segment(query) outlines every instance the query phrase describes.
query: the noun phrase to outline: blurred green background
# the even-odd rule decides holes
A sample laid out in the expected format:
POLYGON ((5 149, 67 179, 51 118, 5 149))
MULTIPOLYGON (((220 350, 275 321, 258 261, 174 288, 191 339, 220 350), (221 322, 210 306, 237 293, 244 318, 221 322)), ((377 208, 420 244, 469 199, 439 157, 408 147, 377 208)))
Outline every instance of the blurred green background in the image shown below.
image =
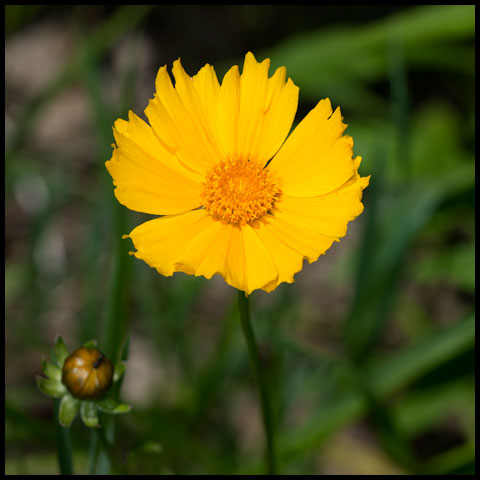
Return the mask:
MULTIPOLYGON (((217 277, 209 281, 180 274, 167 279, 127 254, 132 245, 119 237, 147 218, 118 205, 104 162, 110 158, 113 120, 133 109, 140 116, 153 94, 157 69, 181 56, 186 71, 192 75, 207 62, 215 66, 219 78, 250 49, 258 59, 271 58, 272 68, 283 65, 301 91, 296 123, 324 96, 340 107, 355 143, 354 153, 363 157, 360 174, 373 176, 364 196, 365 212, 349 226, 348 235, 311 266, 306 264, 293 285, 282 285, 273 293, 256 292, 252 295, 253 319, 274 404, 280 472, 290 474, 474 474, 474 97, 474 6, 285 6, 263 5, 199 6, 5 6, 5 127, 6 153, 5 176, 6 230, 5 301, 6 305, 5 448, 7 474, 58 473, 52 401, 36 391, 34 378, 56 335, 61 333, 71 350, 90 338, 97 338, 106 354, 118 358, 120 342, 129 331, 130 349, 121 398, 133 405, 133 411, 116 422, 116 447, 131 473, 217 474, 262 473, 264 441, 260 413, 236 310, 236 292, 217 277)), ((77 419, 72 429, 75 473, 87 473, 90 435, 77 419)))

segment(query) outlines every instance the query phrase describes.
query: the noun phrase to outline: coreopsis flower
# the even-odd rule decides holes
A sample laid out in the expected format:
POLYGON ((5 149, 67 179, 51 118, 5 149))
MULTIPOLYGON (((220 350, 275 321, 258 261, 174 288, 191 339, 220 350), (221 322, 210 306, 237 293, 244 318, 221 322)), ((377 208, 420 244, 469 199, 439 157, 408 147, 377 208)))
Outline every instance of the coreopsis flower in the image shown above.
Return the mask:
POLYGON ((269 78, 269 58, 258 64, 252 53, 246 53, 242 74, 236 65, 227 72, 220 85, 213 67, 207 63, 193 78, 186 74, 179 59, 173 63, 174 86, 165 66, 160 68, 156 80, 156 93, 145 111, 149 124, 130 111, 127 120, 118 119, 114 125, 115 144, 112 157, 106 164, 115 186, 116 199, 129 209, 159 216, 138 226, 128 235, 137 250, 133 254, 167 277, 178 271, 209 278, 218 273, 232 286, 248 294, 257 289, 272 291, 282 282, 293 283, 295 274, 302 269, 304 258, 313 263, 347 232, 347 224, 362 212, 362 190, 368 185, 369 177, 359 177, 358 170, 361 158, 352 156, 353 139, 343 133, 345 129, 339 107, 333 112, 329 98, 321 100, 288 136, 296 113, 299 89, 290 79, 286 80, 286 69, 281 67, 269 78))
POLYGON ((51 352, 51 362, 42 361, 42 370, 46 378, 37 376, 37 385, 41 392, 48 396, 61 399, 59 407, 59 421, 62 426, 69 427, 79 412, 83 422, 88 427, 99 427, 97 409, 107 413, 116 414, 126 413, 130 411, 130 406, 116 401, 110 394, 112 385, 120 380, 125 370, 125 365, 122 361, 115 365, 98 350, 94 341, 90 341, 70 354, 63 340, 59 335, 56 340, 51 352))

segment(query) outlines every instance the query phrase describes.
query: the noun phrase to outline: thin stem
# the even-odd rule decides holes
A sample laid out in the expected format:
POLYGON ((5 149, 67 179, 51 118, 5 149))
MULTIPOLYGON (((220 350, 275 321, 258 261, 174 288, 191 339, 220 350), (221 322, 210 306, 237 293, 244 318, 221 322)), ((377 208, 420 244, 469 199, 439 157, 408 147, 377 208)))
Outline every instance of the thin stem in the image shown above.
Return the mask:
POLYGON ((56 427, 57 449, 60 471, 61 475, 73 475, 73 468, 72 447, 70 429, 61 426, 58 420, 60 400, 55 399, 55 421, 56 427))
MULTIPOLYGON (((108 293, 107 307, 100 346, 103 353, 115 363, 119 360, 121 345, 128 331, 127 305, 130 262, 128 258, 128 242, 122 241, 122 236, 128 229, 127 212, 109 192, 111 210, 113 237, 111 241, 113 253, 113 269, 109 294, 108 293)), ((108 158, 111 153, 111 136, 110 123, 111 113, 106 106, 99 88, 99 69, 93 46, 86 46, 83 55, 83 78, 89 95, 100 142, 99 154, 100 158, 108 158)), ((107 474, 111 467, 110 457, 106 451, 100 451, 98 458, 94 450, 95 446, 91 446, 91 462, 98 462, 98 469, 95 463, 91 464, 90 470, 96 470, 98 474, 107 474)), ((114 444, 115 428, 115 417, 110 417, 104 422, 105 434, 111 444, 114 444)), ((107 181, 107 174, 102 177, 107 181)), ((110 188, 104 191, 108 192, 110 188)))
MULTIPOLYGON (((103 414, 102 417, 104 417, 103 421, 101 421, 101 428, 102 434, 102 438, 100 438, 100 432, 99 435, 100 445, 97 447, 103 447, 106 441, 108 445, 113 445, 115 438, 115 416, 103 414)), ((97 474, 101 475, 105 475, 109 474, 112 467, 111 456, 105 448, 100 448, 98 457, 98 461, 97 474)))
POLYGON ((90 433, 90 440, 88 452, 88 475, 92 475, 96 474, 96 466, 98 455, 98 448, 97 450, 98 441, 97 432, 94 428, 90 433))
POLYGON ((102 447, 103 450, 107 455, 109 459, 111 465, 118 465, 118 462, 112 445, 108 440, 105 433, 103 426, 102 426, 97 430, 98 434, 98 438, 102 447))
POLYGON ((262 370, 257 346, 253 329, 250 322, 249 299, 243 291, 238 291, 238 301, 241 323, 248 348, 250 364, 255 383, 256 383, 260 397, 263 421, 267 443, 267 450, 266 454, 268 467, 268 474, 272 475, 275 474, 274 435, 272 410, 266 386, 262 374, 262 370))
POLYGON ((97 437, 98 441, 101 448, 101 452, 104 452, 109 461, 109 465, 108 469, 104 474, 110 473, 110 468, 113 468, 114 471, 120 474, 128 474, 128 469, 126 464, 121 461, 116 452, 114 448, 113 443, 109 440, 108 436, 109 436, 104 424, 100 423, 100 428, 96 429, 97 437))

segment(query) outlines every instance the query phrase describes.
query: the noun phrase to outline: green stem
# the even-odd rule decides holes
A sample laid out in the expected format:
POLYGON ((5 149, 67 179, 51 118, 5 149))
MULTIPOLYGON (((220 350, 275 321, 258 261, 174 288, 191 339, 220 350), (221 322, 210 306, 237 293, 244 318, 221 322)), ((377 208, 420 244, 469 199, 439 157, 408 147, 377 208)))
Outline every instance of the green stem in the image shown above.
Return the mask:
POLYGON ((257 346, 253 329, 250 322, 249 299, 243 291, 238 291, 238 301, 241 323, 248 348, 250 364, 253 376, 258 389, 261 403, 262 414, 267 444, 267 450, 266 454, 268 467, 268 474, 272 475, 275 474, 274 435, 272 410, 265 382, 262 375, 262 370, 257 346))
POLYGON ((71 441, 70 428, 62 427, 59 423, 58 418, 60 401, 55 398, 55 421, 56 427, 57 449, 60 471, 61 475, 73 475, 73 468, 72 445, 71 441))
MULTIPOLYGON (((104 171, 105 188, 108 181, 109 185, 105 190, 110 197, 113 237, 111 241, 113 253, 113 270, 106 314, 100 346, 103 353, 115 363, 119 360, 120 349, 128 330, 128 321, 127 310, 130 261, 128 255, 129 244, 121 238, 128 229, 127 210, 117 202, 111 194, 111 183, 106 172, 104 171)), ((99 151, 102 162, 111 155, 111 130, 110 122, 111 114, 106 106, 100 88, 98 59, 95 53, 94 45, 87 45, 84 50, 82 60, 84 81, 90 98, 100 142, 101 147, 99 151)), ((103 450, 98 457, 98 474, 107 474, 110 469, 110 459, 103 450)), ((114 444, 115 426, 115 418, 111 417, 104 423, 105 433, 110 443, 114 444)), ((92 453, 91 458, 94 463, 97 459, 91 446, 92 453)), ((95 470, 96 466, 93 462, 89 470, 95 470)))
POLYGON ((102 426, 97 430, 98 434, 98 438, 102 447, 103 450, 107 455, 109 459, 111 465, 118 465, 118 462, 112 445, 108 440, 105 433, 103 426, 102 426))
POLYGON ((90 433, 90 440, 88 452, 88 475, 96 475, 96 466, 98 455, 98 451, 97 447, 98 443, 98 435, 96 429, 92 429, 90 433))

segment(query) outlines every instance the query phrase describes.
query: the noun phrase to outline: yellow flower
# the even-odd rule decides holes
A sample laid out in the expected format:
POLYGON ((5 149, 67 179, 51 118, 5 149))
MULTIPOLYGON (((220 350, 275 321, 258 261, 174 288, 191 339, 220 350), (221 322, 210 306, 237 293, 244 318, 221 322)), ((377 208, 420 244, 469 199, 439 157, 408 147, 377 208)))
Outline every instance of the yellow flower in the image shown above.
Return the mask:
POLYGON ((347 231, 347 224, 362 212, 362 190, 368 185, 369 177, 359 177, 360 157, 352 158, 353 138, 343 134, 345 127, 338 107, 333 113, 329 99, 321 100, 286 139, 294 120, 298 101, 298 88, 289 78, 286 82, 286 68, 280 67, 268 78, 269 58, 258 64, 250 51, 245 58, 242 75, 234 65, 219 84, 213 67, 207 64, 192 78, 186 74, 179 59, 173 63, 174 87, 165 66, 159 69, 156 80, 156 94, 145 110, 150 126, 130 110, 127 122, 119 118, 114 125, 115 144, 112 158, 105 164, 113 180, 117 200, 132 210, 161 216, 137 226, 129 235, 137 251, 131 253, 167 277, 178 271, 209 278, 218 273, 232 286, 249 294, 256 289, 272 291, 282 282, 294 282, 294 274, 302 269, 304 259, 313 262, 347 231))

